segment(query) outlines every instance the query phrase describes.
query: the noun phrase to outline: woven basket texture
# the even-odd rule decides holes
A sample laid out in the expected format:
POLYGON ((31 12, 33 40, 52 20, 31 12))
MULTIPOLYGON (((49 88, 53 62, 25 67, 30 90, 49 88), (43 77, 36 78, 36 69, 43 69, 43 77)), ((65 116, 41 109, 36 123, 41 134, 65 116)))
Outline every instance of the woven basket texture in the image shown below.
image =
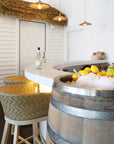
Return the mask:
POLYGON ((8 85, 0 87, 0 92, 1 102, 4 112, 5 116, 10 119, 15 120, 21 121, 22 120, 29 120, 38 118, 49 115, 48 114, 48 112, 50 97, 50 93, 35 93, 34 88, 34 86, 30 84, 17 84, 13 85, 8 85))
POLYGON ((42 10, 34 9, 30 7, 31 2, 29 2, 22 0, 0 0, 0 13, 4 15, 16 17, 20 19, 29 20, 27 21, 37 20, 46 22, 53 25, 64 26, 66 26, 68 22, 68 19, 64 21, 54 21, 53 19, 54 17, 59 15, 60 12, 62 16, 65 16, 65 14, 53 7, 51 7, 47 9, 42 10))
POLYGON ((12 75, 14 76, 8 76, 3 79, 4 83, 7 84, 21 84, 32 83, 32 81, 31 81, 24 76, 16 75, 12 75))

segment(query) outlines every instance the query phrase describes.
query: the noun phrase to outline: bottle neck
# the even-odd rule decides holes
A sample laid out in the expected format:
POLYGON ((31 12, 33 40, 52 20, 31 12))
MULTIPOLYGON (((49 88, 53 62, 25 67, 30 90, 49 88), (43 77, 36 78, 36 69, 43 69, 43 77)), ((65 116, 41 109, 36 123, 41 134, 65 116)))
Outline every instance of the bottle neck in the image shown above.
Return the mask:
POLYGON ((40 50, 37 50, 37 53, 40 53, 40 50))

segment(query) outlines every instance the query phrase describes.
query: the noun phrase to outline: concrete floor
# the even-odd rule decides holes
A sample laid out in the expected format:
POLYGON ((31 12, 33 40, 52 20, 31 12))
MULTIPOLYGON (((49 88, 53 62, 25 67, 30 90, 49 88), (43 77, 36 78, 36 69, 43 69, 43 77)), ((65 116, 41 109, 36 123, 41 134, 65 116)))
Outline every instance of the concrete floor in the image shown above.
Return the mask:
MULTIPOLYGON (((30 125, 28 126, 24 126, 20 127, 20 134, 21 136, 26 138, 27 137, 32 135, 32 126, 30 125)), ((4 115, 3 110, 1 104, 0 102, 0 144, 1 142, 3 131, 5 121, 4 120, 4 115)), ((13 135, 12 137, 10 133, 9 135, 8 139, 8 143, 6 144, 13 144, 13 135)))

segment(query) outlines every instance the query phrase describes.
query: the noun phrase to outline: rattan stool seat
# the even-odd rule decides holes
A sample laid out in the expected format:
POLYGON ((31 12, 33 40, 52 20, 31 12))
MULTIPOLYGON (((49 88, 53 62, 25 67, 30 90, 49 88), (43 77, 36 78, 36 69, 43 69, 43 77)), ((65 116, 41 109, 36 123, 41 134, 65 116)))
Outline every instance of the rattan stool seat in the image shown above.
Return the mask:
POLYGON ((19 84, 11 85, 7 85, 0 87, 0 94, 3 95, 12 96, 19 95, 17 96, 21 95, 19 96, 25 95, 23 96, 28 95, 32 95, 30 94, 37 95, 38 94, 38 90, 36 93, 34 85, 29 83, 27 84, 19 84))
POLYGON ((21 84, 24 84, 32 82, 33 81, 28 80, 25 76, 18 75, 14 75, 12 76, 8 76, 3 79, 4 83, 7 84, 19 84, 17 83, 21 84))

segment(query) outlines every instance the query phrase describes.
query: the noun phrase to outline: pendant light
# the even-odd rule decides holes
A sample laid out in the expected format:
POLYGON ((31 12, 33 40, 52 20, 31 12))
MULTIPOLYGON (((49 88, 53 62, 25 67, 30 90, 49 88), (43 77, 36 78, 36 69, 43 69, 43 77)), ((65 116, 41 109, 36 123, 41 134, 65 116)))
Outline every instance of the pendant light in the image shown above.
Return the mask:
MULTIPOLYGON (((67 19, 67 17, 61 15, 61 14, 60 12, 58 16, 57 14, 57 16, 53 18, 53 20, 61 22, 62 21, 68 20, 67 19)), ((60 7, 60 2, 62 1, 59 0, 59 9, 60 7)))
POLYGON ((36 9, 43 10, 41 9, 46 9, 50 7, 50 5, 45 3, 41 2, 41 0, 39 0, 39 2, 31 4, 30 7, 36 9))
POLYGON ((68 19, 60 14, 62 13, 59 13, 59 15, 53 18, 53 20, 61 22, 59 21, 64 21, 68 19))
POLYGON ((92 24, 86 21, 86 0, 84 0, 84 4, 85 14, 85 21, 82 23, 78 25, 82 26, 87 26, 92 25, 92 24))

